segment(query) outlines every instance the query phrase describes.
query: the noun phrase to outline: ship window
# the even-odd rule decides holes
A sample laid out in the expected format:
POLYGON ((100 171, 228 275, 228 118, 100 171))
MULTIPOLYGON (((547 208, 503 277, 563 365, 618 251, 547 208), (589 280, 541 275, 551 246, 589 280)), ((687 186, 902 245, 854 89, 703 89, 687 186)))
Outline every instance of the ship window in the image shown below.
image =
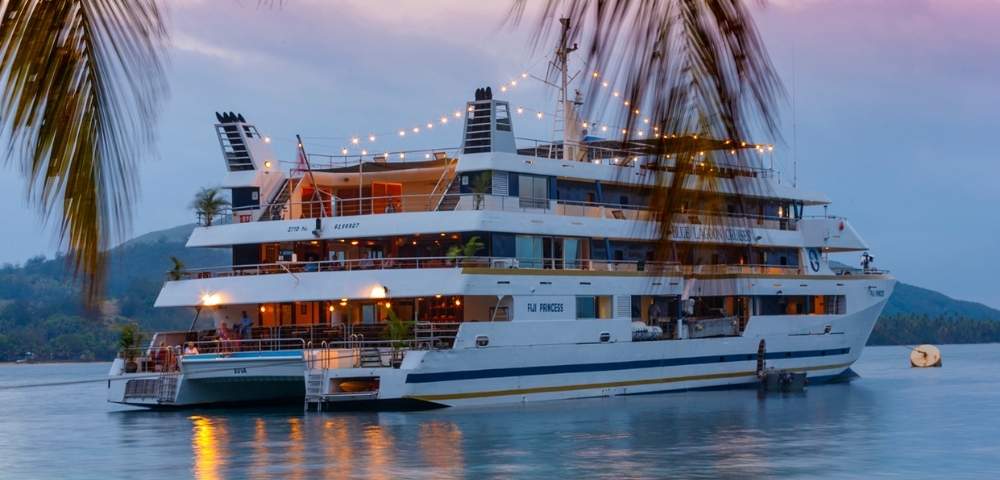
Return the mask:
POLYGON ((755 315, 838 315, 846 313, 845 295, 808 296, 802 295, 760 295, 754 299, 755 315))
POLYGON ((580 239, 575 239, 567 238, 562 240, 562 248, 564 268, 571 269, 576 269, 580 267, 578 262, 580 250, 580 239))
POLYGON ((577 312, 576 317, 579 319, 587 319, 596 318, 597 308, 595 296, 578 296, 576 299, 577 312))
POLYGON ((576 316, 577 319, 603 319, 612 317, 612 297, 605 295, 603 296, 576 296, 576 303, 577 309, 576 316))
POLYGON ((518 264, 520 268, 542 268, 543 258, 543 242, 541 237, 522 235, 516 235, 516 256, 518 260, 518 264))
POLYGON ((521 208, 548 208, 548 181, 547 177, 528 175, 518 175, 519 198, 521 208))
POLYGON ((475 342, 477 347, 484 347, 488 346, 489 342, 489 340, 488 336, 486 336, 480 335, 475 338, 475 342))
POLYGON ((496 129, 499 131, 511 131, 511 123, 507 104, 498 103, 495 110, 496 116, 496 129))

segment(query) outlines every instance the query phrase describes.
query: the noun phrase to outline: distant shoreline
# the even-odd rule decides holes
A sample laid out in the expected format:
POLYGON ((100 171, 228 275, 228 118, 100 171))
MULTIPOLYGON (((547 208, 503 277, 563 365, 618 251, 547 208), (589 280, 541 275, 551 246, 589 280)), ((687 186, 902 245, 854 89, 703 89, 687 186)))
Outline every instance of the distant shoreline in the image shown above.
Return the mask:
MULTIPOLYGON (((0 361, 0 366, 17 365, 40 365, 63 364, 93 364, 97 363, 106 364, 113 362, 114 358, 106 360, 38 360, 27 363, 19 364, 14 361, 0 361)), ((898 347, 905 348, 923 344, 931 344, 937 346, 943 347, 963 345, 1000 345, 1000 342, 974 342, 952 343, 922 342, 887 344, 880 344, 866 345, 865 349, 885 347, 898 347)))

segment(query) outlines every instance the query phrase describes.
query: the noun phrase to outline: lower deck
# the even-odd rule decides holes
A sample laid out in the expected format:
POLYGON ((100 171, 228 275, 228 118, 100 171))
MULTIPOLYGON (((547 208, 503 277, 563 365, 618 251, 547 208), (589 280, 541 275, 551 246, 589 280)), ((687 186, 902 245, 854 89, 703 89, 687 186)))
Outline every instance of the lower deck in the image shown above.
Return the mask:
MULTIPOLYGON (((213 339, 171 347, 174 361, 151 370, 127 372, 126 359, 119 359, 111 373, 109 401, 170 409, 188 405, 304 399, 336 408, 384 401, 388 404, 417 403, 449 406, 487 404, 635 394, 698 388, 727 388, 755 382, 763 369, 771 367, 802 372, 822 378, 843 374, 858 357, 887 299, 873 297, 863 307, 844 314, 750 315, 744 329, 739 322, 720 317, 711 320, 683 317, 679 336, 655 331, 654 326, 627 318, 527 321, 459 322, 452 331, 418 338, 412 329, 402 338, 391 338, 400 333, 386 326, 387 339, 363 338, 355 333, 342 340, 311 342, 303 338, 213 339)), ((158 354, 154 348, 146 358, 158 354)))

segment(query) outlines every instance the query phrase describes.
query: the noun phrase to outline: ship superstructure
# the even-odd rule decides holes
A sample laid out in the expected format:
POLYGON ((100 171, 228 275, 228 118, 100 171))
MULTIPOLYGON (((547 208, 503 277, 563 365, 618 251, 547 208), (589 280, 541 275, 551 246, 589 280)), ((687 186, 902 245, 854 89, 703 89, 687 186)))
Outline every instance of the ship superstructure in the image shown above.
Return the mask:
POLYGON ((689 173, 691 190, 714 184, 717 201, 687 205, 673 220, 671 253, 657 252, 658 214, 648 208, 654 177, 646 154, 652 145, 697 141, 707 153, 758 148, 723 140, 661 137, 627 144, 591 138, 578 141, 517 143, 511 106, 482 88, 466 106, 461 146, 457 149, 347 156, 302 155, 293 168, 282 168, 265 137, 239 113, 217 114, 216 129, 228 171, 222 185, 231 191, 232 210, 201 220, 187 247, 230 248, 232 265, 186 271, 165 284, 155 304, 159 307, 194 307, 211 329, 158 333, 139 359, 121 358, 112 366, 109 401, 156 407, 301 399, 318 406, 380 403, 431 406, 515 402, 744 385, 755 382, 766 367, 805 372, 813 382, 844 376, 859 355, 896 281, 870 265, 850 272, 831 269, 829 254, 869 249, 845 218, 807 215, 809 209, 827 209, 828 199, 780 184, 770 169, 717 162, 689 173))

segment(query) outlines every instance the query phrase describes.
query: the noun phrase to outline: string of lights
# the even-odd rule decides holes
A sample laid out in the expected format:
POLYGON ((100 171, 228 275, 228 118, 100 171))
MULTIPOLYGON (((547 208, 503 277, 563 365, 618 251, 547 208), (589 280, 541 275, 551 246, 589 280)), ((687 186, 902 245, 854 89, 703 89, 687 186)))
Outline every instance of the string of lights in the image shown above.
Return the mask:
MULTIPOLYGON (((371 132, 366 135, 355 134, 342 136, 303 136, 303 140, 309 140, 310 144, 331 149, 339 152, 341 156, 396 155, 405 158, 406 152, 390 152, 376 147, 380 139, 389 137, 400 139, 408 138, 456 123, 463 118, 463 109, 455 109, 447 113, 437 115, 435 119, 418 123, 409 127, 377 132, 371 132), (326 144, 313 140, 343 142, 338 145, 326 144)), ((642 110, 633 106, 608 80, 603 80, 600 72, 594 71, 589 76, 594 82, 610 92, 611 100, 620 99, 622 107, 631 108, 637 125, 617 125, 605 121, 585 120, 580 123, 580 127, 589 133, 611 139, 673 138, 677 135, 668 136, 660 131, 659 127, 651 124, 652 120, 647 116, 642 116, 642 110)), ((498 90, 504 94, 526 84, 528 80, 534 80, 544 84, 550 84, 545 79, 532 74, 526 70, 513 78, 499 85, 498 90)), ((514 113, 520 117, 531 116, 540 121, 550 118, 556 118, 557 114, 550 111, 519 105, 514 108, 514 113)), ((773 144, 749 144, 760 153, 773 151, 773 144)), ((741 142, 741 148, 746 148, 747 142, 741 142)), ((291 139, 279 139, 283 141, 298 142, 291 139)))

